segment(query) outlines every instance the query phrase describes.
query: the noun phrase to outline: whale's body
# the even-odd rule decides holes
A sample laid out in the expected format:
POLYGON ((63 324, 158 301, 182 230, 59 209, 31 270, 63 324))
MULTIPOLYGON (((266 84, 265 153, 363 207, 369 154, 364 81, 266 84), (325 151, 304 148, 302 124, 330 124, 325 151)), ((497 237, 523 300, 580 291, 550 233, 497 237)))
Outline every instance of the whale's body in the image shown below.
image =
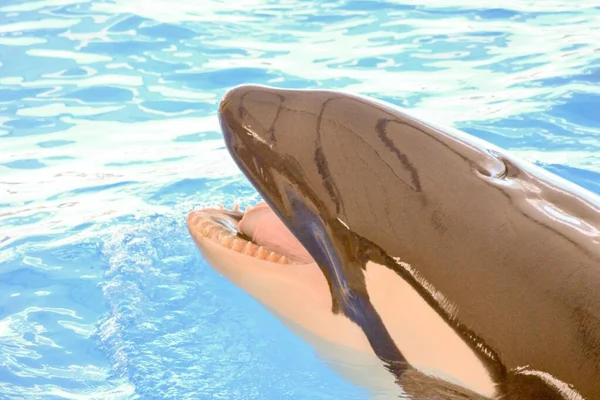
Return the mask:
POLYGON ((284 90, 258 86, 241 86, 230 91, 221 103, 220 115, 225 141, 234 160, 290 232, 312 257, 311 262, 293 263, 279 253, 253 249, 249 235, 229 240, 222 232, 233 232, 243 213, 208 210, 192 212, 187 222, 194 239, 211 265, 263 303, 299 333, 365 354, 376 355, 405 393, 415 398, 600 399, 600 197, 465 133, 433 126, 395 107, 364 97, 329 91, 284 90))

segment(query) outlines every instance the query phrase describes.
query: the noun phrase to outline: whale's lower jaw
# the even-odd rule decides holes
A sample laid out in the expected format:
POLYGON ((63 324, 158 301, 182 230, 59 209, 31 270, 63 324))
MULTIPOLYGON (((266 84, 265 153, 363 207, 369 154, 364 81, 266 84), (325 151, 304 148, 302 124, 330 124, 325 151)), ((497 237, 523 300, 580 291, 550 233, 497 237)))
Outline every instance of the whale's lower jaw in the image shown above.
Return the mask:
MULTIPOLYGON (((317 263, 290 263, 285 256, 264 250, 260 255, 251 242, 241 238, 223 224, 212 225, 221 211, 223 219, 231 218, 231 210, 196 210, 189 214, 187 224, 191 235, 209 265, 236 285, 250 294, 272 312, 289 328, 314 346, 339 374, 375 394, 402 394, 402 387, 395 384, 395 377, 387 371, 383 362, 374 354, 370 344, 361 328, 343 315, 332 313, 332 300, 327 282, 317 263), (206 218, 208 212, 212 217, 212 222, 206 218)), ((407 282, 387 267, 368 261, 365 271, 365 280, 372 304, 382 319, 388 331, 411 365, 422 373, 469 389, 487 398, 496 395, 496 386, 477 355, 407 282)))

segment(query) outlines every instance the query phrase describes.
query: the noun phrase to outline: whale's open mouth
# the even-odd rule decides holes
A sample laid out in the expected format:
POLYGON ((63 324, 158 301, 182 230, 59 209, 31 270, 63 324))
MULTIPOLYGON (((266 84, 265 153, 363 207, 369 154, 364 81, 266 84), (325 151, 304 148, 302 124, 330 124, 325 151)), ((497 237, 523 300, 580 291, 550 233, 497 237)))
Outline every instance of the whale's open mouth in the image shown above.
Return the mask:
POLYGON ((241 211, 237 205, 230 210, 223 207, 217 208, 207 208, 190 213, 188 219, 188 228, 196 240, 206 240, 216 243, 225 248, 260 260, 283 264, 304 264, 313 262, 312 257, 265 202, 261 202, 256 205, 247 207, 245 211, 241 211))

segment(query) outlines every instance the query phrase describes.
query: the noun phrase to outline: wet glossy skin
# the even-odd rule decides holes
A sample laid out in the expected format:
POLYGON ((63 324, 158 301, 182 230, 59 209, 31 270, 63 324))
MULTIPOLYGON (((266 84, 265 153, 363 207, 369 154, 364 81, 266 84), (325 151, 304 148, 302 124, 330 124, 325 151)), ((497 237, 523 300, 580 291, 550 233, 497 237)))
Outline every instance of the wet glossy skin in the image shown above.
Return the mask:
MULTIPOLYGON (((333 312, 344 313, 363 330, 376 354, 391 365, 400 382, 410 389, 413 372, 395 343, 390 340, 381 319, 371 304, 363 271, 368 260, 383 264, 407 280, 478 353, 507 399, 580 398, 565 382, 585 398, 599 398, 600 387, 600 200, 597 196, 468 135, 428 125, 391 106, 360 97, 325 91, 294 91, 244 85, 229 92, 220 107, 220 118, 227 146, 239 167, 317 262, 327 280, 332 296, 333 312)), ((420 395, 418 386, 411 394, 420 395)))

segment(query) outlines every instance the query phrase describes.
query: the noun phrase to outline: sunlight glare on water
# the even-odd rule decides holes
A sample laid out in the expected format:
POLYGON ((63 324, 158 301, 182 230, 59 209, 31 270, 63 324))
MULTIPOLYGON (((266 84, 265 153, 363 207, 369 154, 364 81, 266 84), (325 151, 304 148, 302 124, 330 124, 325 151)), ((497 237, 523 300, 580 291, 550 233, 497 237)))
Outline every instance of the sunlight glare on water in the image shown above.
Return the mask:
POLYGON ((334 374, 309 346, 291 333, 257 303, 212 270, 199 254, 186 232, 185 216, 194 205, 256 201, 259 197, 237 169, 225 149, 216 118, 217 103, 227 89, 246 82, 284 87, 336 89, 371 95, 408 108, 438 124, 453 126, 492 142, 600 194, 600 85, 600 8, 597 1, 504 1, 501 8, 483 7, 473 0, 429 1, 308 1, 76 0, 4 1, 0 7, 0 374, 0 399, 366 399, 367 393, 334 374))

